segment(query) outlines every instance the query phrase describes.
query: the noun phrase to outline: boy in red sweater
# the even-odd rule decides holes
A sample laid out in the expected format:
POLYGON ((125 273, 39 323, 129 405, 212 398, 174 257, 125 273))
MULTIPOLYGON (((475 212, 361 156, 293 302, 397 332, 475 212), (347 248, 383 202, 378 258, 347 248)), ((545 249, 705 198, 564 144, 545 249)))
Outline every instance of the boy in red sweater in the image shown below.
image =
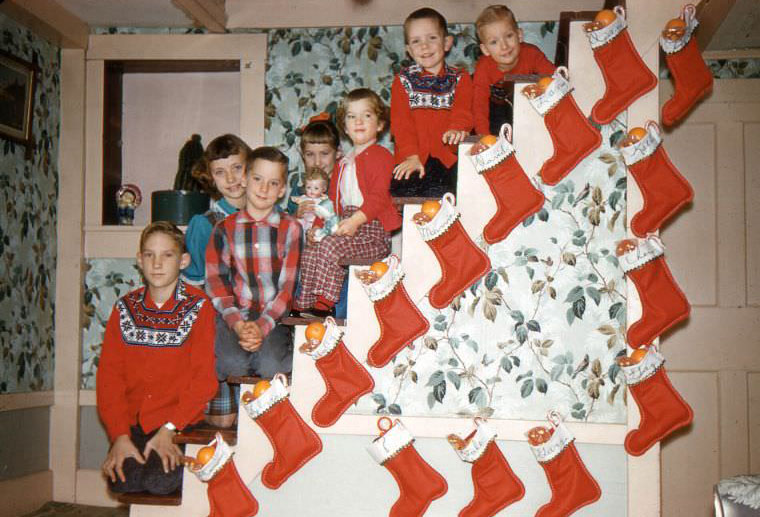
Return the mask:
POLYGON ((536 46, 523 42, 523 31, 518 28, 513 12, 505 5, 492 5, 485 8, 478 17, 475 24, 480 43, 480 48, 484 55, 478 60, 473 77, 474 93, 473 110, 475 128, 476 134, 498 134, 501 125, 506 122, 512 123, 512 106, 514 87, 514 82, 503 80, 505 74, 518 75, 532 74, 551 75, 556 68, 536 46))
POLYGON ((162 221, 150 224, 142 231, 137 261, 147 285, 127 294, 116 303, 107 324, 97 375, 97 408, 112 444, 102 468, 113 492, 147 492, 158 494, 170 493, 180 488, 182 477, 182 450, 172 442, 175 432, 202 421, 205 407, 218 388, 214 368, 214 310, 204 293, 179 279, 180 270, 190 263, 182 232, 172 223, 162 221))
POLYGON ((471 110, 472 100, 472 82, 467 71, 447 66, 445 56, 453 44, 453 38, 448 34, 446 19, 432 8, 421 8, 410 14, 404 22, 404 34, 407 51, 416 64, 402 69, 394 79, 391 97, 391 131, 395 140, 395 166, 390 193, 396 197, 440 197, 447 192, 456 193, 457 165, 456 146, 469 134, 473 126, 471 110))

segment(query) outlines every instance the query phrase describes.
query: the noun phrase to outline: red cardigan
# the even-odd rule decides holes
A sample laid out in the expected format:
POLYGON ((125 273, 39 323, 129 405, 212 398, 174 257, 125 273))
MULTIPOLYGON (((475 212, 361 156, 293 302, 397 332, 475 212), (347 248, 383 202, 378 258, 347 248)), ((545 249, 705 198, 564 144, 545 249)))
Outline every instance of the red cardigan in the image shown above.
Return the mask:
POLYGON ((489 110, 490 86, 502 80, 505 74, 519 75, 530 74, 550 75, 555 71, 555 67, 546 57, 539 48, 534 45, 521 42, 518 60, 514 68, 506 72, 499 70, 496 62, 489 56, 483 56, 478 60, 473 77, 473 111, 476 134, 482 135, 490 133, 489 124, 489 110))
POLYGON ((111 441, 123 434, 130 435, 130 426, 139 423, 146 434, 171 421, 179 430, 202 419, 206 404, 214 395, 218 386, 215 371, 214 344, 215 331, 213 306, 203 292, 179 280, 175 294, 158 310, 146 287, 130 292, 117 302, 107 324, 97 374, 97 405, 100 416, 111 441))
MULTIPOLYGON (((473 100, 473 87, 471 78, 466 71, 453 68, 447 69, 459 76, 454 91, 454 99, 451 108, 412 107, 407 89, 403 85, 398 74, 393 80, 391 95, 391 129, 395 143, 395 159, 398 164, 412 155, 418 155, 423 165, 430 155, 442 162, 448 169, 457 161, 456 147, 442 144, 443 133, 452 129, 470 132, 473 127, 471 108, 473 100)), ((439 78, 447 71, 446 67, 442 67, 439 78)), ((431 75, 424 71, 421 75, 431 75)))
MULTIPOLYGON (((390 191, 390 183, 394 166, 393 158, 388 150, 377 144, 372 144, 355 157, 358 185, 363 197, 363 204, 358 208, 365 214, 368 223, 378 218, 386 231, 390 232, 401 226, 401 217, 392 202, 390 191)), ((342 215, 342 209, 339 197, 339 187, 342 171, 341 163, 336 163, 331 179, 328 192, 329 197, 334 203, 336 214, 342 215)))

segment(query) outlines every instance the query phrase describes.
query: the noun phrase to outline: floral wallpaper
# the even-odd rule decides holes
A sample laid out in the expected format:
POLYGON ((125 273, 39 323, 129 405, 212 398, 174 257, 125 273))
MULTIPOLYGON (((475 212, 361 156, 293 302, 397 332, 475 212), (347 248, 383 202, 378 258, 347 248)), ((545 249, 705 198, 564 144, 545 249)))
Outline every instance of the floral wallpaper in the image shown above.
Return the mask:
POLYGON ((58 150, 60 114, 59 49, 0 13, 0 49, 29 62, 36 55, 39 71, 33 107, 33 128, 34 151, 30 159, 26 160, 24 147, 0 136, 0 353, 0 393, 11 393, 50 390, 53 385, 56 237, 58 182, 58 150))
POLYGON ((515 229, 506 240, 487 248, 493 269, 452 303, 448 310, 434 310, 425 299, 417 302, 432 328, 416 349, 400 353, 394 362, 379 371, 373 370, 376 386, 374 392, 360 401, 354 412, 427 416, 479 416, 512 419, 542 420, 549 409, 557 409, 570 420, 621 423, 625 421, 626 392, 616 357, 625 353, 626 285, 614 251, 616 242, 625 237, 626 170, 615 144, 624 135, 625 125, 619 119, 602 128, 603 145, 554 188, 539 183, 547 199, 543 209, 515 229))
POLYGON ((115 303, 120 297, 143 284, 135 259, 112 259, 89 259, 85 266, 84 291, 82 324, 83 334, 81 389, 95 389, 95 378, 105 327, 115 303))

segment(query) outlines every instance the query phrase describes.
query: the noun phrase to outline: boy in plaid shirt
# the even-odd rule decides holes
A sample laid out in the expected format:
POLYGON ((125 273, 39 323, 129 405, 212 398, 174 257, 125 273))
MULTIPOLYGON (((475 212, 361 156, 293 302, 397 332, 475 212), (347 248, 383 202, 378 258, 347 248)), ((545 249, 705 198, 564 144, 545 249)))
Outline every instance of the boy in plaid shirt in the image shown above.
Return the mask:
POLYGON ((246 188, 246 204, 243 210, 226 218, 215 226, 206 250, 206 290, 217 312, 215 351, 217 375, 220 382, 220 391, 210 405, 206 419, 211 424, 226 427, 233 425, 237 411, 238 394, 223 381, 229 376, 257 375, 269 379, 279 372, 288 373, 292 368, 293 341, 291 329, 280 324, 279 320, 290 311, 302 243, 302 231, 299 222, 274 204, 285 194, 288 163, 288 158, 274 147, 259 147, 249 154, 245 178, 246 188))

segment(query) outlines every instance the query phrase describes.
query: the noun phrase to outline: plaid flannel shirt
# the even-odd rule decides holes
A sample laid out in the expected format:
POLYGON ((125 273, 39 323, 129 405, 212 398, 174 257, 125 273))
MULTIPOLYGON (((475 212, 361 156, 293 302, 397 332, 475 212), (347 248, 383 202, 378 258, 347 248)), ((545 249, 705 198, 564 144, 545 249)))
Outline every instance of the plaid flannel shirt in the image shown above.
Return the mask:
POLYGON ((215 226, 206 250, 206 290, 216 309, 222 316, 229 327, 233 328, 238 321, 254 320, 266 337, 278 320, 288 313, 291 305, 302 244, 302 233, 300 225, 296 219, 275 207, 265 219, 256 221, 244 210, 230 216, 215 226))

